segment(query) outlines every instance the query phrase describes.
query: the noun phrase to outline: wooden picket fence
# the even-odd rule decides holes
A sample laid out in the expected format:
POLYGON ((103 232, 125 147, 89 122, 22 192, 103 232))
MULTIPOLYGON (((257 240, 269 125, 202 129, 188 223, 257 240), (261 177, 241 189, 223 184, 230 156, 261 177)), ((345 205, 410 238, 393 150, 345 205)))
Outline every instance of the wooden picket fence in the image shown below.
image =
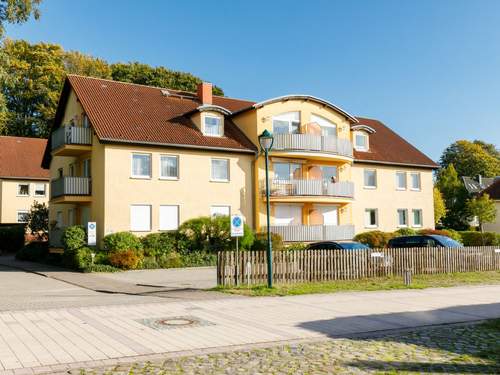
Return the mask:
MULTIPOLYGON (((273 252, 273 282, 280 284, 337 280, 351 280, 387 276, 401 276, 409 270, 413 274, 436 274, 460 272, 487 271, 500 270, 500 249, 489 246, 480 247, 448 248, 423 248, 348 250, 300 250, 278 251, 273 252)), ((267 264, 265 251, 240 251, 237 259, 234 251, 220 251, 217 257, 217 278, 219 286, 231 286, 236 284, 236 261, 239 265, 238 284, 253 285, 265 284, 267 280, 267 264)))

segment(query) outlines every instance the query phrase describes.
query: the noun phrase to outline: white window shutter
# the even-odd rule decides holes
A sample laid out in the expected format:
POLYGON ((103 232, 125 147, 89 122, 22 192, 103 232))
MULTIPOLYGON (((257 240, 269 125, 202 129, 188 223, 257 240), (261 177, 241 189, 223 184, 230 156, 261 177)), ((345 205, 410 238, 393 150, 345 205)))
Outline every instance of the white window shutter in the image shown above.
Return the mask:
POLYGON ((160 217, 159 218, 159 230, 174 230, 178 229, 179 223, 179 206, 175 205, 161 205, 159 213, 160 217))

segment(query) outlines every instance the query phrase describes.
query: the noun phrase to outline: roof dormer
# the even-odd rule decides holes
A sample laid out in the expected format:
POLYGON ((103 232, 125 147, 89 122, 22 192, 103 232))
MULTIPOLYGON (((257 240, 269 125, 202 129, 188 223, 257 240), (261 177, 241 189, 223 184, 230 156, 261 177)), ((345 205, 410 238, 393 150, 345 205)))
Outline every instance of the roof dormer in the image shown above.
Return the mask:
POLYGON ((224 128, 225 116, 231 115, 231 112, 224 108, 220 106, 214 105, 210 105, 206 104, 198 107, 193 111, 191 113, 191 118, 194 123, 198 128, 205 136, 220 137, 224 136, 224 128))
POLYGON ((351 127, 353 134, 353 143, 355 151, 368 152, 369 150, 369 135, 375 133, 375 131, 372 127, 365 125, 359 124, 351 127))

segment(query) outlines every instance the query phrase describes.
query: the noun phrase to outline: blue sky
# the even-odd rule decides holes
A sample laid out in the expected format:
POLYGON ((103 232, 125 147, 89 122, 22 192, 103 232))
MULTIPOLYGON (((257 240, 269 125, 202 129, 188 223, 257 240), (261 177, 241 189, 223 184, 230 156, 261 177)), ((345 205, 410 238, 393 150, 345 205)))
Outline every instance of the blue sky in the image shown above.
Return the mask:
POLYGON ((62 44, 66 50, 78 50, 111 61, 137 61, 192 73, 222 87, 228 96, 256 100, 292 93, 306 93, 324 98, 356 115, 380 119, 436 161, 446 146, 457 139, 483 139, 500 147, 500 1, 425 0, 413 1, 277 1, 198 1, 64 0, 43 0, 41 20, 7 27, 7 37, 62 44))

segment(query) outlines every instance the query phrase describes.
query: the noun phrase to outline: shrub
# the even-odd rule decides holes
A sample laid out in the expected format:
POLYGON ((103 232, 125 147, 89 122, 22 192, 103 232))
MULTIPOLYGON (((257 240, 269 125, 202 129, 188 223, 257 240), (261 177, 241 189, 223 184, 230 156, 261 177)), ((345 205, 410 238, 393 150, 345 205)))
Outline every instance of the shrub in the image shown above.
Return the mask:
POLYGON ((142 257, 142 254, 135 251, 131 249, 127 250, 115 251, 109 255, 109 261, 112 266, 122 269, 136 269, 140 262, 142 257))
MULTIPOLYGON (((260 232, 255 234, 255 240, 251 248, 251 250, 266 250, 267 248, 267 233, 263 232, 260 232)), ((282 238, 279 234, 275 233, 271 233, 271 239, 272 249, 276 251, 284 250, 284 246, 282 238)))
POLYGON ((441 235, 449 237, 459 242, 462 242, 462 238, 458 232, 450 229, 441 229, 439 230, 427 228, 428 229, 423 229, 419 231, 418 230, 418 234, 437 235, 441 235))
POLYGON ((417 233, 417 231, 413 229, 409 228, 401 228, 394 232, 395 237, 404 236, 409 236, 416 235, 417 233))
POLYGON ((374 231, 370 231, 358 234, 354 238, 354 240, 362 243, 372 248, 381 248, 386 246, 389 240, 395 236, 394 233, 386 232, 376 230, 374 231))
POLYGON ((46 204, 35 201, 30 209, 30 211, 28 214, 26 227, 30 230, 31 234, 40 240, 47 240, 48 236, 49 226, 49 217, 48 208, 46 204))
POLYGON ((148 257, 144 257, 140 265, 141 268, 144 269, 155 269, 160 268, 154 256, 146 256, 148 257))
POLYGON ((88 247, 80 247, 79 249, 73 250, 66 249, 62 256, 62 265, 65 267, 79 270, 83 270, 92 265, 92 260, 91 253, 94 251, 88 247))
POLYGON ((31 242, 19 250, 16 254, 16 258, 20 260, 31 261, 37 262, 45 259, 48 254, 48 242, 31 242))
MULTIPOLYGON (((177 250, 184 254, 195 251, 206 251, 210 252, 222 250, 235 249, 235 238, 230 237, 230 218, 227 216, 218 216, 213 218, 209 217, 202 217, 189 220, 183 223, 178 230, 177 250)), ((249 249, 252 245, 254 241, 254 235, 251 229, 245 223, 244 228, 244 236, 239 238, 239 246, 243 249, 249 249)))
POLYGON ((192 267, 211 266, 215 266, 217 263, 217 258, 216 254, 204 252, 192 252, 192 253, 181 255, 181 263, 183 267, 192 267))
POLYGON ((87 240, 86 237, 86 233, 84 227, 76 225, 74 226, 67 227, 63 233, 61 238, 64 249, 72 252, 86 245, 87 240))
POLYGON ((289 244, 285 246, 284 250, 303 250, 307 249, 308 245, 309 244, 299 242, 295 243, 289 244))
POLYGON ((118 272, 121 270, 118 268, 114 267, 110 265, 100 264, 95 264, 87 267, 82 270, 84 272, 118 272))
POLYGON ((131 232, 119 232, 111 234, 104 237, 103 240, 105 250, 114 252, 119 251, 138 250, 142 250, 142 244, 140 239, 131 232))
POLYGON ((95 253, 94 264, 110 265, 109 264, 109 253, 104 251, 99 251, 95 253))
POLYGON ((10 225, 6 226, 0 226, 0 252, 11 252, 13 253, 18 251, 24 247, 25 243, 25 230, 23 225, 10 225))
POLYGON ((493 246, 500 245, 500 235, 492 232, 482 232, 484 233, 473 231, 463 231, 459 233, 461 236, 464 246, 493 246))
POLYGON ((161 256, 157 259, 158 265, 162 268, 175 268, 182 267, 182 262, 181 255, 176 252, 171 252, 169 253, 161 256))
POLYGON ((161 233, 155 233, 149 234, 141 238, 142 248, 143 246, 145 256, 159 256, 167 254, 175 250, 176 242, 175 233, 165 232, 161 233))

